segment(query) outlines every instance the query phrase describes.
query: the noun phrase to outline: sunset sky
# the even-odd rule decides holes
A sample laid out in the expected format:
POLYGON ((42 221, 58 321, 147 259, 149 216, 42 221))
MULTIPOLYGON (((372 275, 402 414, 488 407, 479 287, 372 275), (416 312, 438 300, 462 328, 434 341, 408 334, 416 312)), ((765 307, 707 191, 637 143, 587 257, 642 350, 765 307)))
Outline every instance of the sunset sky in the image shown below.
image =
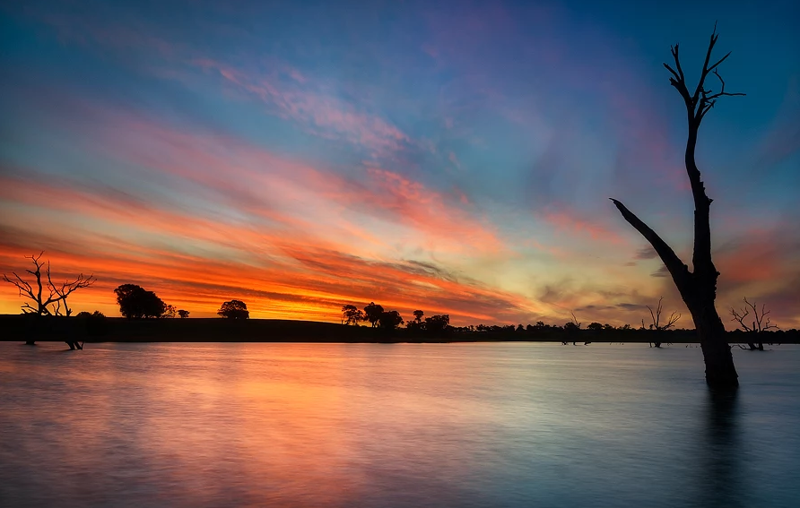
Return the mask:
MULTIPOLYGON (((93 272, 99 283, 71 298, 73 308, 119 315, 112 288, 124 283, 139 284, 195 317, 213 316, 223 300, 245 300, 253 317, 339 321, 342 304, 376 302, 409 318, 413 309, 450 314, 452 324, 564 323, 574 311, 579 321, 637 325, 662 294, 666 309, 685 313, 678 326, 692 327, 690 318, 654 251, 621 217, 608 198, 620 199, 690 262, 692 202, 683 163, 686 124, 684 107, 662 64, 670 58, 669 45, 679 42, 690 84, 694 84, 716 19, 720 35, 716 55, 734 52, 720 69, 728 90, 748 95, 721 99, 701 127, 698 161, 711 198, 714 258, 721 273, 718 308, 729 329, 728 307, 746 297, 771 307, 773 321, 785 329, 800 327, 800 4, 796 0, 761 2, 608 2, 254 1, 5 1, 0 9, 0 273, 28 268, 24 256, 44 250, 58 278, 93 272)), ((0 284, 0 313, 19 313, 22 302, 13 286, 0 284)))

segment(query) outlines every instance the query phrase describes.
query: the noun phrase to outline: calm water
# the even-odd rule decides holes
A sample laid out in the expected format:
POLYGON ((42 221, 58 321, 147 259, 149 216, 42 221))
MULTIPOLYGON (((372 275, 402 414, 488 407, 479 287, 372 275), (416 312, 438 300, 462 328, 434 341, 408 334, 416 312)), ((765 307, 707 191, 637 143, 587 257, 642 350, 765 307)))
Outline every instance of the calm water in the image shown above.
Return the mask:
POLYGON ((584 347, 536 344, 349 345, 287 344, 99 344, 68 353, 64 344, 24 345, 0 342, 0 506, 98 507, 103 506, 474 507, 797 507, 800 500, 800 347, 780 346, 768 352, 733 351, 743 385, 736 399, 711 400, 704 384, 701 351, 680 345, 657 351, 644 345, 592 345, 584 347))

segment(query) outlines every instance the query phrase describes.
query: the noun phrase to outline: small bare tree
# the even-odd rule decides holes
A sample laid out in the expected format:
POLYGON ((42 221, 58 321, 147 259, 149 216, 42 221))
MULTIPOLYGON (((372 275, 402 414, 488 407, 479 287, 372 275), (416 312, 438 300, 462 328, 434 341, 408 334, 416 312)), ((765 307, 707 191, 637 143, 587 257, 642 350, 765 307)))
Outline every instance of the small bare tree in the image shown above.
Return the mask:
POLYGON ((707 384, 714 389, 731 390, 738 388, 738 377, 724 327, 715 306, 717 280, 720 275, 713 262, 711 253, 710 208, 713 199, 708 197, 695 158, 696 147, 700 125, 705 116, 715 105, 718 98, 745 94, 725 92, 725 82, 717 71, 718 66, 728 58, 730 52, 715 63, 711 63, 711 55, 718 38, 715 25, 709 44, 698 83, 693 92, 689 91, 679 57, 679 49, 677 44, 670 49, 675 65, 663 64, 671 75, 669 82, 678 91, 685 105, 688 125, 688 133, 684 161, 694 200, 694 244, 692 261, 693 272, 659 235, 618 200, 611 199, 625 220, 649 241, 670 273, 675 284, 692 316, 704 356, 707 384), (715 75, 721 84, 718 93, 706 88, 706 79, 711 74, 715 75))
MULTIPOLYGON (((96 280, 92 275, 86 276, 81 273, 74 281, 66 280, 60 284, 53 282, 51 275, 50 262, 42 262, 43 251, 38 255, 25 256, 34 264, 34 269, 26 269, 25 271, 34 277, 35 281, 31 283, 23 279, 16 272, 12 272, 12 277, 4 274, 3 279, 17 288, 20 296, 31 301, 23 303, 22 308, 23 313, 37 315, 59 316, 63 315, 70 316, 72 312, 67 303, 67 298, 77 290, 91 286, 96 280)), ((33 344, 33 340, 27 343, 33 344)))
MULTIPOLYGON (((648 304, 647 308, 651 316, 651 323, 648 329, 655 331, 656 335, 656 340, 650 344, 654 347, 660 348, 662 344, 660 340, 661 332, 667 331, 674 326, 677 321, 681 318, 681 314, 676 312, 672 312, 664 324, 661 321, 661 317, 663 310, 663 295, 659 300, 655 312, 648 304)), ((642 318, 642 329, 645 329, 644 321, 642 318)))
POLYGON ((578 321, 574 313, 571 310, 571 319, 569 322, 565 323, 564 328, 566 336, 564 341, 562 341, 562 345, 568 345, 569 340, 568 340, 571 336, 572 338, 573 345, 576 345, 577 340, 575 338, 580 331, 582 323, 578 321))
POLYGON ((772 329, 778 329, 777 325, 773 324, 768 316, 771 311, 766 309, 765 304, 762 304, 760 311, 756 302, 749 302, 746 297, 743 300, 745 304, 742 308, 738 310, 732 307, 730 309, 732 320, 738 322, 741 329, 746 333, 754 337, 753 341, 748 343, 750 350, 764 350, 761 334, 766 331, 772 329), (752 320, 750 326, 744 321, 750 314, 752 310, 752 320))

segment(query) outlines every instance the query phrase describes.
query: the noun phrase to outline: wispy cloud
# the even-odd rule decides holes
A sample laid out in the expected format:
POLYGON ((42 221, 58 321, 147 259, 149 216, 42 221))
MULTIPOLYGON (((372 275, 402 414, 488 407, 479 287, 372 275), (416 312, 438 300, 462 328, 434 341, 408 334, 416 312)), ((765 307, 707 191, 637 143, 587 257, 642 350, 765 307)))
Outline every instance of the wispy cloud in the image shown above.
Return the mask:
POLYGON ((295 69, 285 65, 271 66, 267 69, 245 70, 208 59, 197 59, 193 63, 203 69, 216 72, 228 83, 234 85, 259 99, 270 112, 295 122, 310 132, 325 138, 345 141, 361 146, 374 156, 401 150, 412 143, 410 137, 395 126, 375 114, 361 110, 358 105, 345 100, 331 91, 326 92, 323 85, 315 83, 295 69))

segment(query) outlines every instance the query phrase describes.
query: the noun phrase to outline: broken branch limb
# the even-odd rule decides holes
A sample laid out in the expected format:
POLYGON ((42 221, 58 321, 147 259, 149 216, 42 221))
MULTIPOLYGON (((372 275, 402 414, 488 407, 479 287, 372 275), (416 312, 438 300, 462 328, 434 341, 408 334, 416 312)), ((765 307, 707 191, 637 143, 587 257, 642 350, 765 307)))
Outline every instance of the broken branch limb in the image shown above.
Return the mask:
POLYGON ((679 290, 683 294, 688 288, 691 274, 688 269, 688 266, 677 256, 673 250, 663 239, 619 201, 613 198, 609 198, 614 204, 628 223, 632 225, 639 233, 647 239, 666 266, 673 278, 679 290))

